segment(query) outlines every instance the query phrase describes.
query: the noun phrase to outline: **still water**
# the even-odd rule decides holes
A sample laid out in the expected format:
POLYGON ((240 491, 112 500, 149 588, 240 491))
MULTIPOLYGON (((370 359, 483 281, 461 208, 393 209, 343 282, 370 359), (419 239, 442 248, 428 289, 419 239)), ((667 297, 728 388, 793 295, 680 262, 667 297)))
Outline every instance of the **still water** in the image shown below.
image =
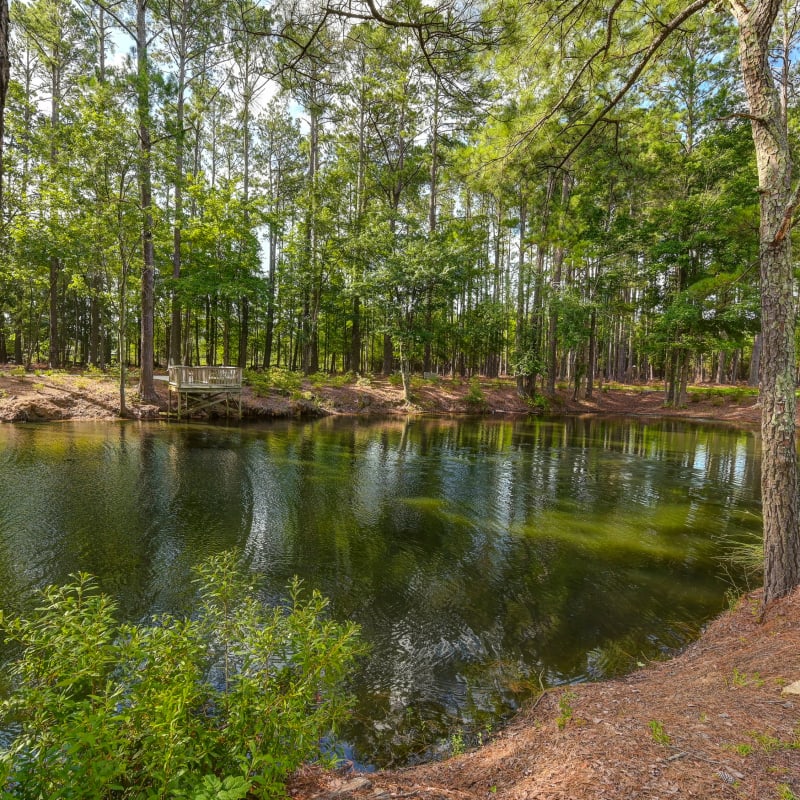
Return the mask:
POLYGON ((359 704, 342 746, 363 765, 387 765, 429 756, 457 730, 474 737, 498 724, 540 686, 613 675, 686 643, 724 604, 727 583, 721 563, 733 540, 757 534, 760 525, 758 440, 752 433, 666 421, 583 420, 456 421, 422 420, 370 423, 342 418, 308 423, 284 422, 231 429, 198 425, 76 424, 0 427, 0 607, 13 613, 26 605, 34 589, 82 570, 98 575, 102 588, 116 597, 125 618, 140 620, 157 611, 191 611, 191 566, 211 553, 239 547, 261 574, 264 598, 275 601, 295 573, 330 597, 333 615, 359 622, 372 651, 353 680, 359 704))

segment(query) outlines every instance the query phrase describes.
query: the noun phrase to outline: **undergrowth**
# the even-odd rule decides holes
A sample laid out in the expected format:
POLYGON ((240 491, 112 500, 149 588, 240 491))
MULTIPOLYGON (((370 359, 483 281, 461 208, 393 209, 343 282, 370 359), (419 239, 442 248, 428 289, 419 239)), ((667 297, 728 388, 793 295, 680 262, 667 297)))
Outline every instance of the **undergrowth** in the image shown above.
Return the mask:
POLYGON ((7 642, 17 644, 20 655, 9 668, 12 691, 0 707, 3 728, 16 736, 0 754, 0 793, 7 798, 190 798, 194 800, 281 796, 286 776, 305 761, 321 757, 321 741, 347 714, 350 702, 342 686, 360 646, 356 625, 341 625, 326 619, 326 602, 316 591, 304 600, 298 579, 290 583, 288 600, 283 607, 270 608, 255 599, 250 578, 233 553, 213 557, 197 568, 198 613, 188 619, 162 615, 145 624, 119 624, 115 604, 87 574, 77 575, 68 586, 51 586, 42 592, 40 606, 31 617, 2 620, 7 642))

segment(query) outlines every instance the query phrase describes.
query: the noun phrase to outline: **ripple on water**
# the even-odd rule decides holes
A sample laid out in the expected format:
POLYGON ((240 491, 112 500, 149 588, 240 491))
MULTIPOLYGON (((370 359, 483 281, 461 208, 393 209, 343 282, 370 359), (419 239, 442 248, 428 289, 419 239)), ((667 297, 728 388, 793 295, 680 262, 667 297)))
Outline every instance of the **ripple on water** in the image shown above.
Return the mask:
POLYGON ((696 427, 602 420, 424 421, 369 424, 330 420, 308 425, 294 423, 223 429, 206 426, 6 426, 0 429, 0 597, 9 610, 36 585, 65 580, 68 572, 91 570, 119 601, 122 615, 135 620, 155 611, 186 611, 192 607, 192 566, 209 554, 236 546, 262 571, 261 594, 272 602, 284 595, 287 579, 296 574, 331 598, 332 614, 359 622, 372 649, 356 674, 357 713, 345 734, 349 751, 368 765, 411 760, 431 751, 455 730, 494 726, 544 681, 558 683, 616 674, 687 641, 722 604, 726 585, 718 579, 718 558, 731 537, 744 540, 759 528, 758 453, 751 435, 696 427))

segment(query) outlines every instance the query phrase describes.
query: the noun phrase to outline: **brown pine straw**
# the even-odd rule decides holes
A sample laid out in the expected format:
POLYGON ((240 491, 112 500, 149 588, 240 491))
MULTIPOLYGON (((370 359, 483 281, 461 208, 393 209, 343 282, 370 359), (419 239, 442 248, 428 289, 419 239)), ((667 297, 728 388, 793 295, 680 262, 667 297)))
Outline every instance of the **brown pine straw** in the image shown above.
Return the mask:
POLYGON ((742 597, 734 610, 711 622, 698 641, 667 662, 654 663, 622 679, 569 687, 572 717, 564 726, 559 700, 565 690, 549 691, 525 710, 485 747, 450 760, 396 771, 370 774, 326 774, 308 767, 297 774, 289 787, 295 798, 334 797, 463 800, 501 798, 509 800, 617 800, 631 798, 730 798, 760 800, 789 800, 800 795, 800 696, 781 693, 784 686, 800 679, 800 589, 765 608, 761 622, 760 591, 742 597))

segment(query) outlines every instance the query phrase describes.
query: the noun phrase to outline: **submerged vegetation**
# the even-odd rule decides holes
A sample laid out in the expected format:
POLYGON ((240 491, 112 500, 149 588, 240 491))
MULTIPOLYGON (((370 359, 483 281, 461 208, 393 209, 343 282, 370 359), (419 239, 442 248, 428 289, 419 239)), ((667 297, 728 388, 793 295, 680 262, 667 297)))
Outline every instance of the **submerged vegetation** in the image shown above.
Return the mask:
POLYGON ((233 553, 214 556, 197 568, 198 613, 190 619, 162 615, 145 624, 119 624, 115 618, 115 604, 87 574, 78 575, 70 585, 47 587, 33 616, 4 620, 7 642, 19 646, 19 654, 10 669, 13 692, 2 704, 3 726, 15 736, 0 756, 0 779, 4 797, 89 798, 167 797, 200 800, 269 797, 281 794, 285 777, 306 760, 324 757, 325 736, 335 729, 350 707, 343 681, 360 649, 357 625, 340 625, 325 618, 326 602, 316 591, 303 600, 299 581, 291 582, 287 604, 272 609, 254 597, 252 582, 233 553))

